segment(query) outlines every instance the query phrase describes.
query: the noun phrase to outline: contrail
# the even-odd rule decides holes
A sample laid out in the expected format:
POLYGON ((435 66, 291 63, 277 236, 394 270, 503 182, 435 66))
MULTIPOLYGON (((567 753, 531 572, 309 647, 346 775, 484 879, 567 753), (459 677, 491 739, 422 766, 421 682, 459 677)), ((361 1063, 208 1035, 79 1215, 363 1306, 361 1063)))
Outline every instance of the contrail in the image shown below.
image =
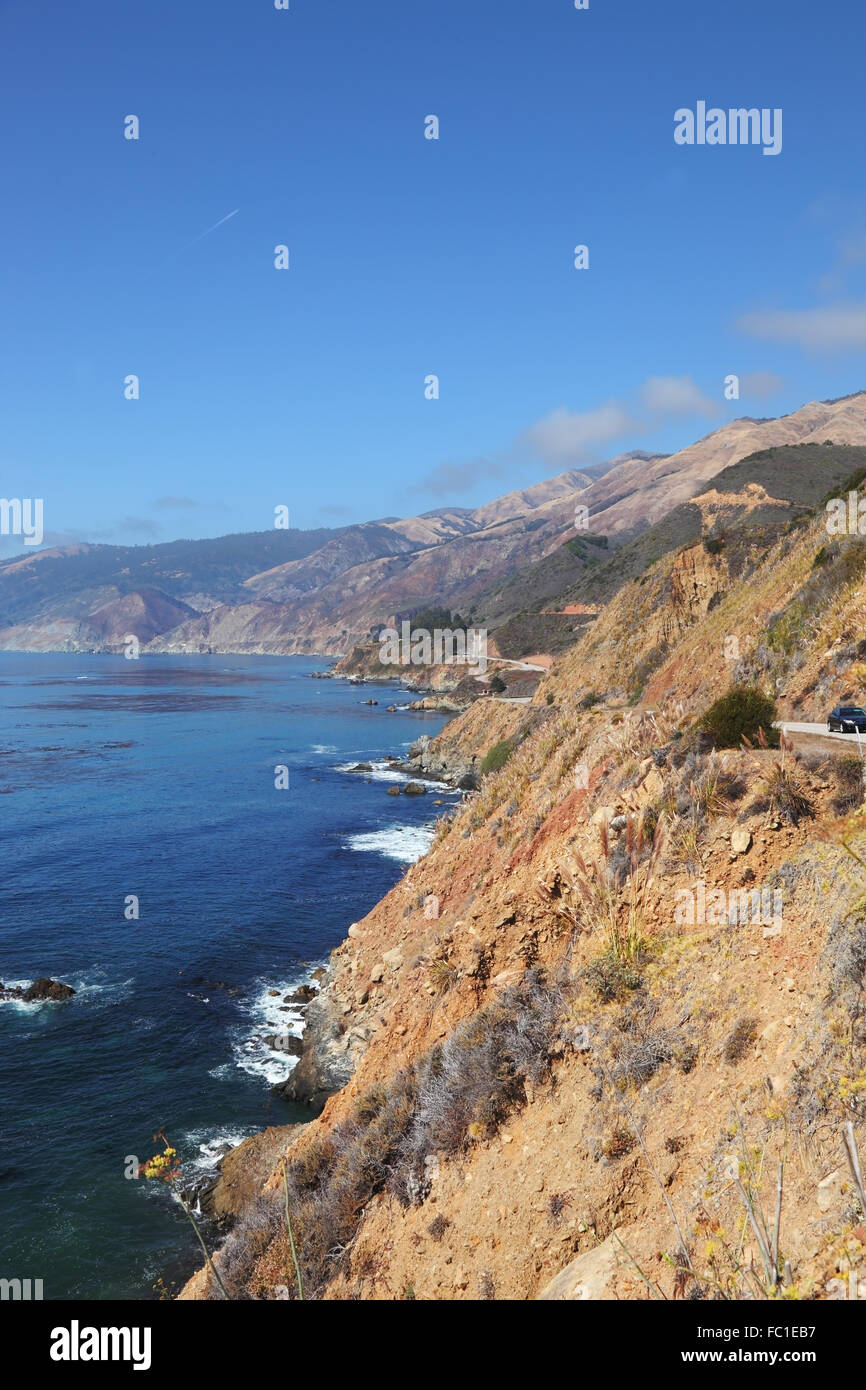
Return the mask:
POLYGON ((210 227, 187 243, 180 249, 184 250, 205 237, 236 215, 241 209, 235 209, 210 227))

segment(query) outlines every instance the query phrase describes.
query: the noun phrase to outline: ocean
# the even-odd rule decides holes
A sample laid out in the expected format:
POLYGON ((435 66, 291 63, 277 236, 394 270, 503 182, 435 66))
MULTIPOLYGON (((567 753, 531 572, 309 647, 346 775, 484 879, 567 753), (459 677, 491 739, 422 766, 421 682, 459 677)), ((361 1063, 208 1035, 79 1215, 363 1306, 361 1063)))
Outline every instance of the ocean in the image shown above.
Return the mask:
POLYGON ((0 1278, 42 1279, 45 1299, 146 1299, 178 1286, 200 1262, 193 1231, 164 1186, 123 1175, 158 1148, 152 1135, 164 1126, 189 1179, 212 1168, 220 1148, 268 1125, 310 1118, 270 1093, 294 1062, 260 1041, 268 1031, 301 1031, 301 1016, 282 1003, 429 844, 433 822, 455 795, 445 788, 417 798, 386 795, 395 780, 382 755, 404 755, 412 739, 443 727, 438 713, 386 713, 386 705, 415 698, 396 689, 309 678, 322 664, 304 657, 162 656, 130 661, 115 656, 0 654, 0 978, 7 987, 46 975, 73 985, 77 995, 65 1004, 0 1003, 0 1219, 3 1233, 0 1278), (275 787, 275 768, 288 768, 288 790, 275 787), (346 770, 357 760, 374 763, 366 775, 346 770))

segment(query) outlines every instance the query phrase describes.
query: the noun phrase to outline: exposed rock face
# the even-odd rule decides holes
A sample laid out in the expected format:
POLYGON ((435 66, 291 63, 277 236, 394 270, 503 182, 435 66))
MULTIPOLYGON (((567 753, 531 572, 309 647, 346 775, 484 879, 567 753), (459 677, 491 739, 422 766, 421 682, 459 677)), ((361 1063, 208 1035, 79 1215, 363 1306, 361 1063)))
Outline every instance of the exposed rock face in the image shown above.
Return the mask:
POLYGON ((308 1106, 315 1112, 320 1112, 330 1095, 341 1089, 350 1078, 354 1069, 354 1059, 346 1037, 340 1006, 324 991, 309 1003, 305 1017, 305 1028, 299 1060, 288 1079, 275 1087, 275 1092, 288 1100, 308 1106))
POLYGON ((410 746, 408 766, 412 771, 430 778, 472 789, 479 786, 478 761, 475 756, 444 749, 441 744, 424 734, 410 746))
POLYGON ((264 1183, 303 1126, 299 1125, 268 1127, 264 1132, 255 1134, 227 1152, 220 1161, 218 1176, 196 1193, 203 1213, 218 1222, 231 1222, 260 1191, 264 1183))

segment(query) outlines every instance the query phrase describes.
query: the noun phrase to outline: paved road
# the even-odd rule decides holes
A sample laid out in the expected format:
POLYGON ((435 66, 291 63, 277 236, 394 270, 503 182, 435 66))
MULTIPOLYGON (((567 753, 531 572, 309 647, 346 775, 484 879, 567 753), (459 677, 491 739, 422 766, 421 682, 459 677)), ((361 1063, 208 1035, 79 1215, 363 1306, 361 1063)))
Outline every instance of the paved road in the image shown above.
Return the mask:
MULTIPOLYGON (((785 734, 799 734, 823 737, 828 740, 841 741, 858 746, 857 733, 828 733, 826 722, 816 723, 809 722, 783 721, 778 725, 785 734)), ((866 734, 861 733, 864 750, 866 750, 866 734)))

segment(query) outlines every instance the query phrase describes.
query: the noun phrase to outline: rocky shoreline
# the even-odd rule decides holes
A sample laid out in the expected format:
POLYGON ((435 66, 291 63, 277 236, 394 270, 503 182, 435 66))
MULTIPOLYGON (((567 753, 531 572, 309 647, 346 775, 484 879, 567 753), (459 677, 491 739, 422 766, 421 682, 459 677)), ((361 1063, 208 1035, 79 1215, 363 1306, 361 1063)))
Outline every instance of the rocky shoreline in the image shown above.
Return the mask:
MULTIPOLYGON (((363 928, 357 923, 350 924, 344 941, 332 951, 330 964, 311 972, 309 979, 290 997, 303 1011, 302 1037, 269 1035, 263 1041, 298 1058, 288 1077, 272 1086, 273 1095, 310 1111, 310 1121, 321 1113, 329 1099, 348 1084, 380 1023, 367 990, 351 1001, 337 993, 337 966, 356 938, 364 936, 363 928)), ((205 1217, 227 1230, 260 1191, 263 1183, 306 1125, 301 1123, 272 1126, 225 1150, 211 1172, 192 1184, 187 1194, 205 1217)), ((410 745, 407 759, 385 756, 392 769, 416 780, 399 789, 405 794, 424 791, 423 782, 443 783, 463 791, 475 791, 480 784, 478 757, 439 750, 430 736, 422 735, 410 745)), ((377 970, 391 971, 403 963, 386 955, 380 968, 374 965, 370 980, 377 980, 377 970)), ((372 764, 359 763, 351 771, 372 771, 372 764)))
MULTIPOLYGON (((374 1019, 366 1020, 347 1028, 347 1019, 352 1017, 352 1004, 336 995, 334 963, 346 949, 346 941, 332 952, 332 963, 320 978, 320 991, 307 1006, 298 1062, 287 1079, 273 1088, 274 1093, 289 1101, 309 1107, 315 1114, 319 1114, 331 1096, 343 1088, 350 1079, 376 1025, 374 1019)), ((476 791, 480 785, 479 760, 476 755, 443 753, 429 735, 422 735, 410 745, 408 761, 387 758, 393 769, 420 780, 443 783, 465 792, 476 791)), ((353 923, 346 934, 349 941, 363 934, 360 925, 353 923)), ((418 794, 423 787, 414 792, 409 789, 419 784, 411 782, 402 788, 403 794, 418 794)), ((363 993, 359 1001, 363 1007, 368 1002, 363 993)), ((370 765, 357 764, 359 772, 370 765)))

